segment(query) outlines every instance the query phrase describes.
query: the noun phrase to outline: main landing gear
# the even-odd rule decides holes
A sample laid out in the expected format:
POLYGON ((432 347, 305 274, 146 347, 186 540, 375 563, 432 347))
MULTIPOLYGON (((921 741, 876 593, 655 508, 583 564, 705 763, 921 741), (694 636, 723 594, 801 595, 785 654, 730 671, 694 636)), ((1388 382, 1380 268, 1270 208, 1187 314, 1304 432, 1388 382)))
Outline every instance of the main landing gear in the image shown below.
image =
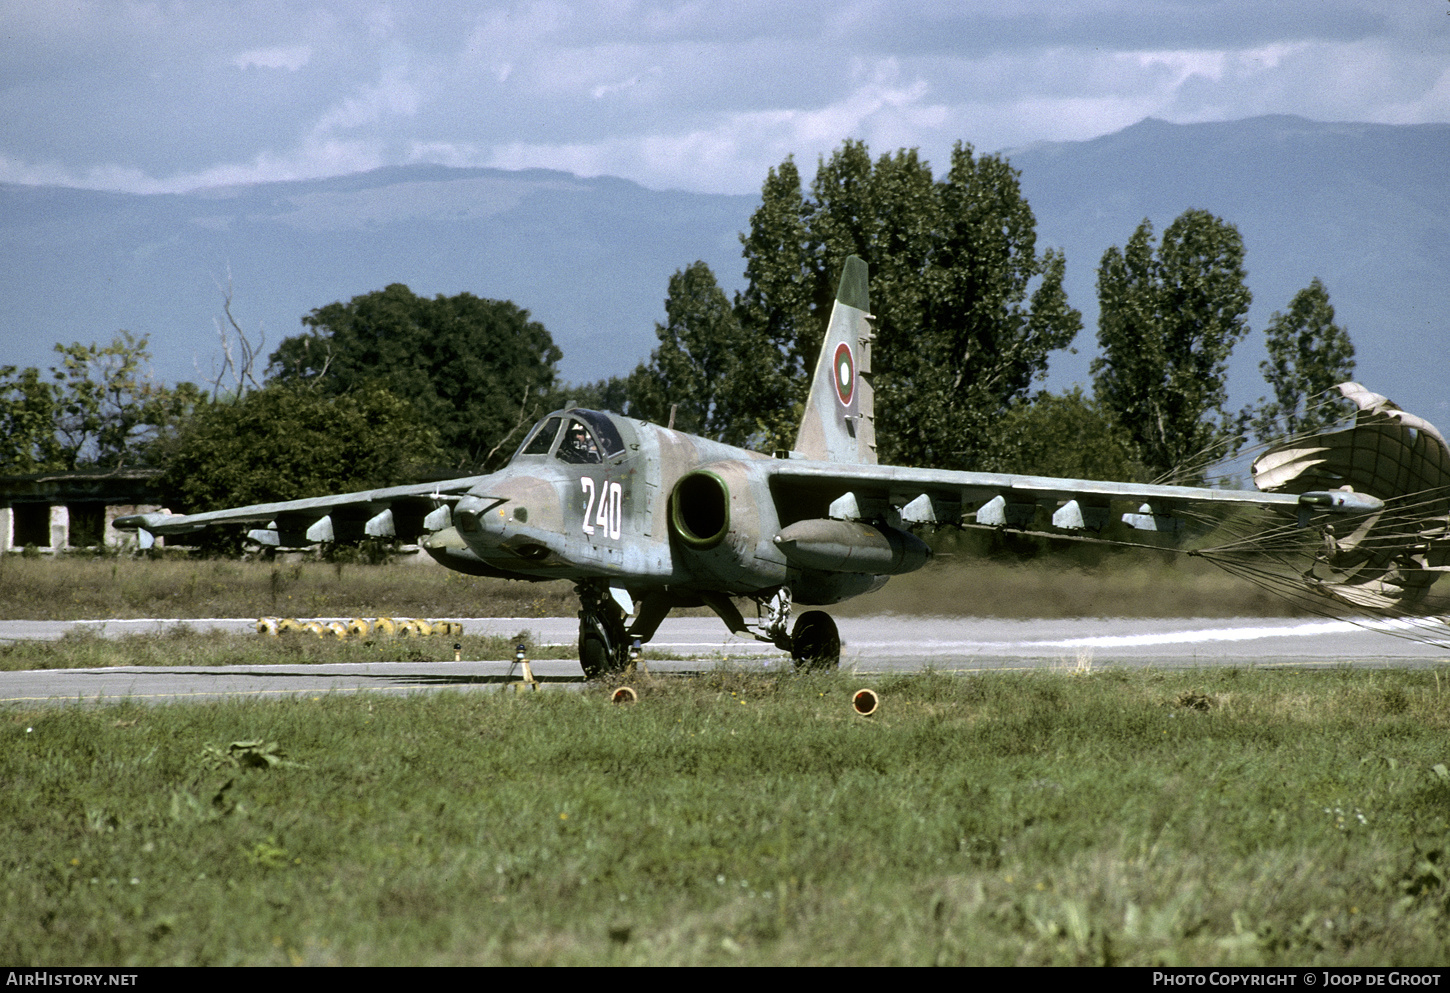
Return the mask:
MULTIPOLYGON (((755 628, 744 626, 757 640, 768 641, 790 652, 796 668, 800 670, 828 670, 839 667, 841 643, 837 627, 832 617, 823 611, 815 610, 804 612, 790 629, 791 607, 791 590, 783 586, 771 595, 754 598, 758 607, 758 620, 755 628)), ((732 620, 721 612, 729 625, 732 620)))
POLYGON ((829 614, 818 610, 806 611, 790 626, 790 590, 783 588, 753 598, 758 608, 756 621, 746 622, 730 598, 723 594, 677 594, 657 591, 646 595, 639 605, 638 617, 626 627, 634 605, 628 594, 600 583, 582 582, 575 587, 581 603, 579 637, 580 664, 587 679, 595 679, 630 667, 635 647, 652 638, 659 624, 674 606, 710 606, 733 632, 767 642, 789 652, 798 670, 831 670, 839 666, 841 643, 837 626, 829 614))
POLYGON ((841 643, 837 627, 832 617, 823 611, 813 610, 801 614, 795 624, 791 638, 791 653, 797 670, 830 670, 838 667, 841 653, 841 643))

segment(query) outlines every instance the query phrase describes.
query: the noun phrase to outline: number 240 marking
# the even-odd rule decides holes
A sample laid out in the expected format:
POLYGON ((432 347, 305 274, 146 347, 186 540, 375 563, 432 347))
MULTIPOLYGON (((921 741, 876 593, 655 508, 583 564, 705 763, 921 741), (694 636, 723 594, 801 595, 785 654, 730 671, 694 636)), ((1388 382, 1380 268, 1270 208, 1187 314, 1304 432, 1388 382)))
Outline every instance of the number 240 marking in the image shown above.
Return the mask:
POLYGON ((617 482, 605 482, 598 488, 596 512, 596 481, 589 477, 581 477, 582 488, 587 498, 581 527, 585 534, 594 535, 596 531, 595 525, 599 526, 601 535, 616 540, 620 538, 622 526, 622 485, 617 482))

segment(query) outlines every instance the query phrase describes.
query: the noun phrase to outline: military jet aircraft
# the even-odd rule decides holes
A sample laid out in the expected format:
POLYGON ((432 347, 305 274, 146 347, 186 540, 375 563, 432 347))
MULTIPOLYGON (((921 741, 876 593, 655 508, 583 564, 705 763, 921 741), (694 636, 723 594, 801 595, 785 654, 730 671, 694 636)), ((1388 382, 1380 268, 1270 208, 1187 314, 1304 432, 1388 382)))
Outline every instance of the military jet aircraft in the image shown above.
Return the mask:
POLYGON ((372 536, 418 542, 437 562, 464 573, 528 581, 573 580, 580 600, 579 654, 584 674, 593 677, 627 665, 633 648, 648 642, 672 608, 710 607, 732 631, 775 644, 804 666, 836 666, 842 649, 835 623, 823 610, 807 610, 790 626, 792 605, 825 606, 878 589, 892 576, 920 569, 932 553, 911 527, 960 524, 1028 526, 1044 507, 1055 530, 1070 533, 1103 529, 1116 503, 1131 504, 1121 519, 1130 527, 1152 531, 1177 530, 1183 521, 1174 514, 1193 505, 1274 507, 1307 522, 1335 513, 1367 514, 1381 507, 1377 498, 1339 489, 1293 494, 1065 479, 878 465, 876 460, 867 269, 861 258, 847 259, 794 450, 773 455, 752 452, 616 414, 573 408, 549 413, 530 431, 504 469, 488 475, 193 514, 148 513, 117 519, 116 527, 137 531, 144 548, 158 535, 180 535, 217 523, 255 523, 250 536, 265 546, 292 547, 372 536))

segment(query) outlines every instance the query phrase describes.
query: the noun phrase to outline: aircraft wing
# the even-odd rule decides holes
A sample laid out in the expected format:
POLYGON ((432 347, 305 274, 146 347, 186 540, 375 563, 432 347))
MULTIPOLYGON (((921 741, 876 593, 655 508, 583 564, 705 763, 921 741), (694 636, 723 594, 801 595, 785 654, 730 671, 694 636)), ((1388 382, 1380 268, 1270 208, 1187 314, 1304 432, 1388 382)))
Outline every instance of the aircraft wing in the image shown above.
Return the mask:
POLYGON ((1370 513, 1384 506, 1376 497, 1344 490, 1326 490, 1299 494, 1073 479, 862 464, 855 465, 799 460, 784 460, 774 465, 770 483, 779 506, 792 508, 790 514, 848 519, 882 518, 889 507, 899 512, 903 524, 953 524, 973 515, 977 524, 1032 527, 1040 508, 1047 510, 1054 528, 1066 530, 1099 530, 1109 523, 1114 504, 1130 503, 1136 507, 1121 516, 1126 525, 1140 530, 1177 531, 1184 522, 1178 514, 1193 506, 1227 508, 1235 505, 1276 508, 1292 513, 1370 513))
POLYGON ((178 515, 163 511, 117 518, 113 525, 120 530, 136 530, 142 548, 152 547, 155 536, 186 535, 214 524, 261 524, 249 536, 265 545, 291 547, 320 542, 377 537, 395 537, 410 541, 423 531, 447 527, 446 508, 484 478, 480 475, 342 494, 240 507, 196 514, 178 515))

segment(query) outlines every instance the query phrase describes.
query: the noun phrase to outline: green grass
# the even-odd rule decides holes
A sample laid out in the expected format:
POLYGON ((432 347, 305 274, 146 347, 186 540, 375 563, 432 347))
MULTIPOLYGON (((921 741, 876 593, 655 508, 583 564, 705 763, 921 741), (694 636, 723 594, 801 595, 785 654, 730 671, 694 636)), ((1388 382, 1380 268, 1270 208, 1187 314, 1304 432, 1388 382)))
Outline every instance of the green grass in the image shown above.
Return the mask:
POLYGON ((916 675, 875 680, 884 705, 876 718, 856 718, 846 703, 860 678, 719 673, 638 683, 640 703, 615 708, 605 693, 451 694, 401 699, 357 695, 151 707, 124 705, 0 711, 0 958, 11 964, 1207 964, 1444 965, 1450 957, 1450 672, 1213 670, 1191 673, 1100 671, 1084 674, 916 675), (276 742, 247 752, 259 766, 233 765, 226 750, 237 741, 276 742))
POLYGON ((1068 556, 1049 556, 1024 562, 974 559, 965 557, 939 559, 918 572, 892 578, 882 590, 828 608, 837 616, 872 616, 901 613, 912 616, 981 617, 1036 619, 1080 617, 1278 617, 1303 615, 1305 610, 1219 569, 1201 559, 1137 550, 1116 553, 1089 567, 1068 556))
MULTIPOLYGON (((573 616, 579 607, 570 582, 531 583, 471 577, 413 559, 387 565, 247 562, 235 560, 95 558, 71 555, 55 559, 0 555, 0 619, 48 620, 288 616, 539 617, 573 616)), ((973 546, 943 540, 948 554, 919 572, 893 578, 882 591, 830 608, 845 617, 907 612, 914 615, 1038 618, 1061 617, 1284 616, 1296 612, 1288 604, 1197 559, 1144 550, 1047 555, 1025 560, 979 555, 973 546)))
POLYGON ((137 618, 376 616, 419 617, 517 616, 522 617, 571 616, 579 607, 570 582, 524 583, 467 576, 415 557, 386 565, 172 558, 160 559, 74 556, 26 558, 0 554, 0 619, 59 620, 137 618))
MULTIPOLYGON (((183 666, 278 665, 441 661, 454 659, 454 644, 460 645, 462 657, 475 660, 512 660, 519 640, 526 642, 530 659, 578 659, 575 645, 538 645, 526 629, 513 638, 464 634, 460 637, 334 639, 301 633, 271 637, 214 630, 195 631, 182 622, 161 634, 134 634, 111 639, 86 631, 68 631, 60 640, 0 642, 0 671, 20 671, 138 666, 148 667, 183 666)), ((653 651, 649 657, 663 659, 673 656, 653 651)))

